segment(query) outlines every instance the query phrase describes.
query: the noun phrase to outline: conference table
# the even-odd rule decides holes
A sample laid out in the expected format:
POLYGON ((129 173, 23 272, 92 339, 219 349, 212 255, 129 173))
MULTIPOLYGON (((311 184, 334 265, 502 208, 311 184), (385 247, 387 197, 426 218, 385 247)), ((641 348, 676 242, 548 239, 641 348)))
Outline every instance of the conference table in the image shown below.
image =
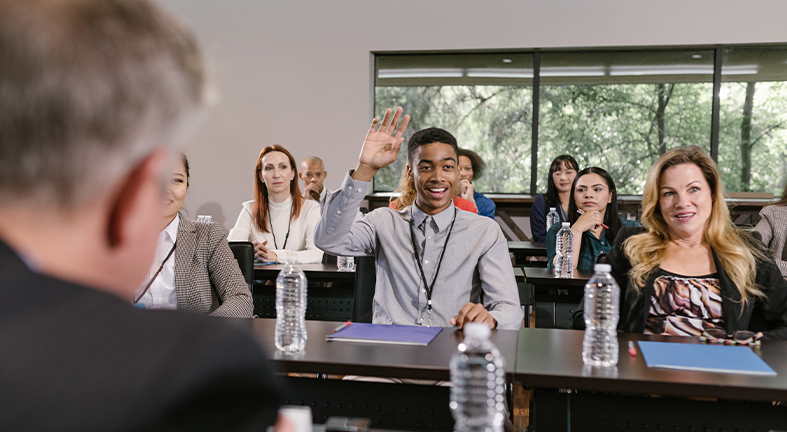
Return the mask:
MULTIPOLYGON (((523 328, 518 330, 494 330, 491 337, 505 361, 506 379, 533 390, 530 423, 539 431, 653 430, 714 431, 787 430, 787 406, 771 406, 770 401, 787 401, 787 341, 764 341, 760 348, 750 348, 778 373, 775 377, 648 368, 639 349, 633 357, 628 354, 628 342, 649 341, 689 343, 700 343, 696 338, 655 336, 619 333, 619 361, 616 367, 600 368, 585 366, 582 360, 583 331, 556 329, 523 328)), ((449 388, 435 385, 416 385, 406 380, 450 380, 449 362, 463 338, 461 331, 445 327, 428 346, 418 346, 326 341, 324 336, 332 333, 339 322, 306 321, 308 340, 303 354, 285 354, 274 350, 275 319, 238 320, 240 325, 250 327, 256 340, 272 354, 273 365, 279 372, 289 374, 283 378, 291 392, 286 403, 311 406, 315 423, 322 423, 330 416, 367 417, 373 419, 372 428, 408 430, 452 430, 453 424, 448 407, 449 388), (404 384, 348 381, 332 375, 355 375, 402 380, 404 384)))
POLYGON ((535 305, 535 328, 570 328, 572 315, 578 306, 584 294, 584 286, 592 276, 593 271, 576 270, 572 278, 557 278, 554 274, 554 269, 530 267, 522 267, 525 282, 533 286, 535 305))
MULTIPOLYGON (((298 264, 306 275, 308 280, 318 282, 343 282, 352 284, 355 279, 355 271, 339 271, 336 264, 319 264, 298 264)), ((284 268, 285 264, 254 264, 254 276, 255 280, 275 280, 281 270, 284 268)))
POLYGON ((515 266, 533 265, 536 264, 536 266, 546 266, 546 261, 529 261, 527 257, 546 257, 547 253, 545 243, 540 243, 529 241, 507 241, 509 252, 513 253, 515 260, 515 266))
MULTIPOLYGON (((343 321, 349 320, 352 315, 356 273, 352 271, 339 271, 335 264, 299 264, 309 281, 307 301, 307 319, 312 320, 343 321)), ((262 318, 275 318, 275 279, 286 264, 254 264, 254 275, 255 283, 253 287, 254 314, 262 318)))
POLYGON ((658 336, 619 333, 619 360, 616 367, 598 368, 583 366, 582 355, 583 330, 537 329, 522 329, 519 333, 516 369, 516 382, 534 389, 531 422, 538 430, 573 431, 596 430, 649 430, 714 431, 787 430, 787 407, 771 407, 770 401, 787 401, 787 341, 763 341, 762 346, 753 350, 776 372, 776 377, 648 368, 639 347, 634 357, 628 354, 628 342, 650 341, 690 343, 700 343, 698 338, 658 336), (740 401, 757 401, 765 403, 744 403, 740 401))
MULTIPOLYGON (((330 416, 367 417, 372 419, 374 428, 413 430, 453 430, 453 421, 448 407, 449 387, 444 386, 412 384, 412 380, 450 381, 449 362, 463 338, 462 332, 452 328, 444 328, 428 346, 400 345, 326 341, 325 336, 333 333, 339 322, 306 321, 308 339, 304 352, 299 354, 287 354, 274 351, 275 320, 268 319, 245 320, 241 325, 250 325, 256 340, 272 354, 272 362, 278 371, 290 374, 285 378, 292 394, 287 403, 311 406, 315 423, 322 423, 330 416), (392 378, 406 383, 351 381, 337 379, 321 379, 327 375, 359 375, 388 381, 392 378), (315 374, 317 378, 292 376, 291 374, 315 374)), ((515 330, 497 330, 492 333, 491 339, 497 346, 504 360, 507 380, 513 383, 519 332, 515 330)))

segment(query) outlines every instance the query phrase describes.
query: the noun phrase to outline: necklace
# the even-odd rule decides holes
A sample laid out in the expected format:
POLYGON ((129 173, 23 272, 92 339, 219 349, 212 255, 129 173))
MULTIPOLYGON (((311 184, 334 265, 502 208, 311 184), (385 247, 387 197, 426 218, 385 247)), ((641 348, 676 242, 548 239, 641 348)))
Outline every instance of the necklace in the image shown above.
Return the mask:
MULTIPOLYGON (((411 208, 410 230, 413 249, 415 258, 419 268, 421 277, 425 287, 427 298, 427 306, 429 322, 430 327, 432 324, 432 292, 438 276, 441 265, 457 216, 457 210, 455 206, 455 213, 447 235, 444 246, 439 258, 431 284, 428 283, 423 268, 420 257, 418 253, 414 230, 414 219, 412 210, 411 208)), ((419 321, 419 325, 423 320, 423 316, 419 321)))
MULTIPOLYGON (((268 203, 268 210, 269 222, 274 242, 274 250, 280 250, 277 244, 275 235, 274 230, 272 226, 272 221, 270 207, 268 203)), ((283 246, 282 245, 282 250, 285 248, 290 234, 291 221, 292 217, 292 206, 290 206, 290 215, 288 221, 288 227, 283 246)))

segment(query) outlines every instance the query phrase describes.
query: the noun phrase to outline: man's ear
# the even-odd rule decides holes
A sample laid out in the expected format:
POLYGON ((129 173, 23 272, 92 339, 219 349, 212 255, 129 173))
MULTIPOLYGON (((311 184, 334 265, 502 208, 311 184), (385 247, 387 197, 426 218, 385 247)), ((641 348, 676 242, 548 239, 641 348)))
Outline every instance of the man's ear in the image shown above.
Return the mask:
POLYGON ((325 179, 326 178, 328 173, 326 172, 328 171, 323 170, 323 179, 325 179))
POLYGON ((303 171, 302 170, 299 174, 298 172, 298 177, 305 182, 307 180, 305 180, 303 171))
POLYGON ((409 164, 406 165, 407 178, 412 180, 413 178, 413 173, 411 168, 409 164))
POLYGON ((110 198, 110 204, 107 227, 107 243, 110 248, 115 248, 124 244, 131 238, 146 230, 152 218, 157 219, 163 217, 161 205, 157 206, 154 204, 162 201, 162 191, 161 175, 168 158, 168 153, 163 150, 156 150, 137 163, 120 181, 114 192, 114 196, 110 198))

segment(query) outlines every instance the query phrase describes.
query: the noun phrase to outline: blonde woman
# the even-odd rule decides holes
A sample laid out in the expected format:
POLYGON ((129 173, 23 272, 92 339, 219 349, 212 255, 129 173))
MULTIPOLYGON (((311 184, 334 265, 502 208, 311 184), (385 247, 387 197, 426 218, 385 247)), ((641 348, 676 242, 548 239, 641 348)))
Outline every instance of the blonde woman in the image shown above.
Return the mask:
MULTIPOLYGON (((642 200, 642 221, 645 228, 625 228, 621 230, 607 259, 621 288, 620 329, 627 332, 689 336, 697 336, 712 328, 731 336, 738 330, 762 331, 765 338, 787 339, 787 284, 762 243, 749 232, 738 229, 732 222, 723 195, 723 188, 717 166, 701 147, 692 146, 669 151, 658 159, 649 172, 642 200)), ((582 316, 581 311, 574 319, 575 326, 579 326, 582 316)))

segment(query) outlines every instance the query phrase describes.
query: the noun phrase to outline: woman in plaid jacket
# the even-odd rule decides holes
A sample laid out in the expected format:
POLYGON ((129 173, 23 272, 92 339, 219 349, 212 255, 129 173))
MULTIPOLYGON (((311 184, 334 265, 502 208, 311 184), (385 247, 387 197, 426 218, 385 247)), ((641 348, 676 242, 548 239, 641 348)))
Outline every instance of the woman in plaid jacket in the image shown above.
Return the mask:
POLYGON ((134 303, 149 309, 175 309, 227 317, 251 317, 253 309, 252 297, 237 263, 228 245, 226 237, 218 224, 210 222, 193 222, 181 217, 179 212, 182 207, 188 189, 189 169, 187 157, 183 156, 173 171, 172 179, 168 185, 165 202, 165 226, 158 238, 155 259, 146 281, 140 288, 134 298, 134 303))

